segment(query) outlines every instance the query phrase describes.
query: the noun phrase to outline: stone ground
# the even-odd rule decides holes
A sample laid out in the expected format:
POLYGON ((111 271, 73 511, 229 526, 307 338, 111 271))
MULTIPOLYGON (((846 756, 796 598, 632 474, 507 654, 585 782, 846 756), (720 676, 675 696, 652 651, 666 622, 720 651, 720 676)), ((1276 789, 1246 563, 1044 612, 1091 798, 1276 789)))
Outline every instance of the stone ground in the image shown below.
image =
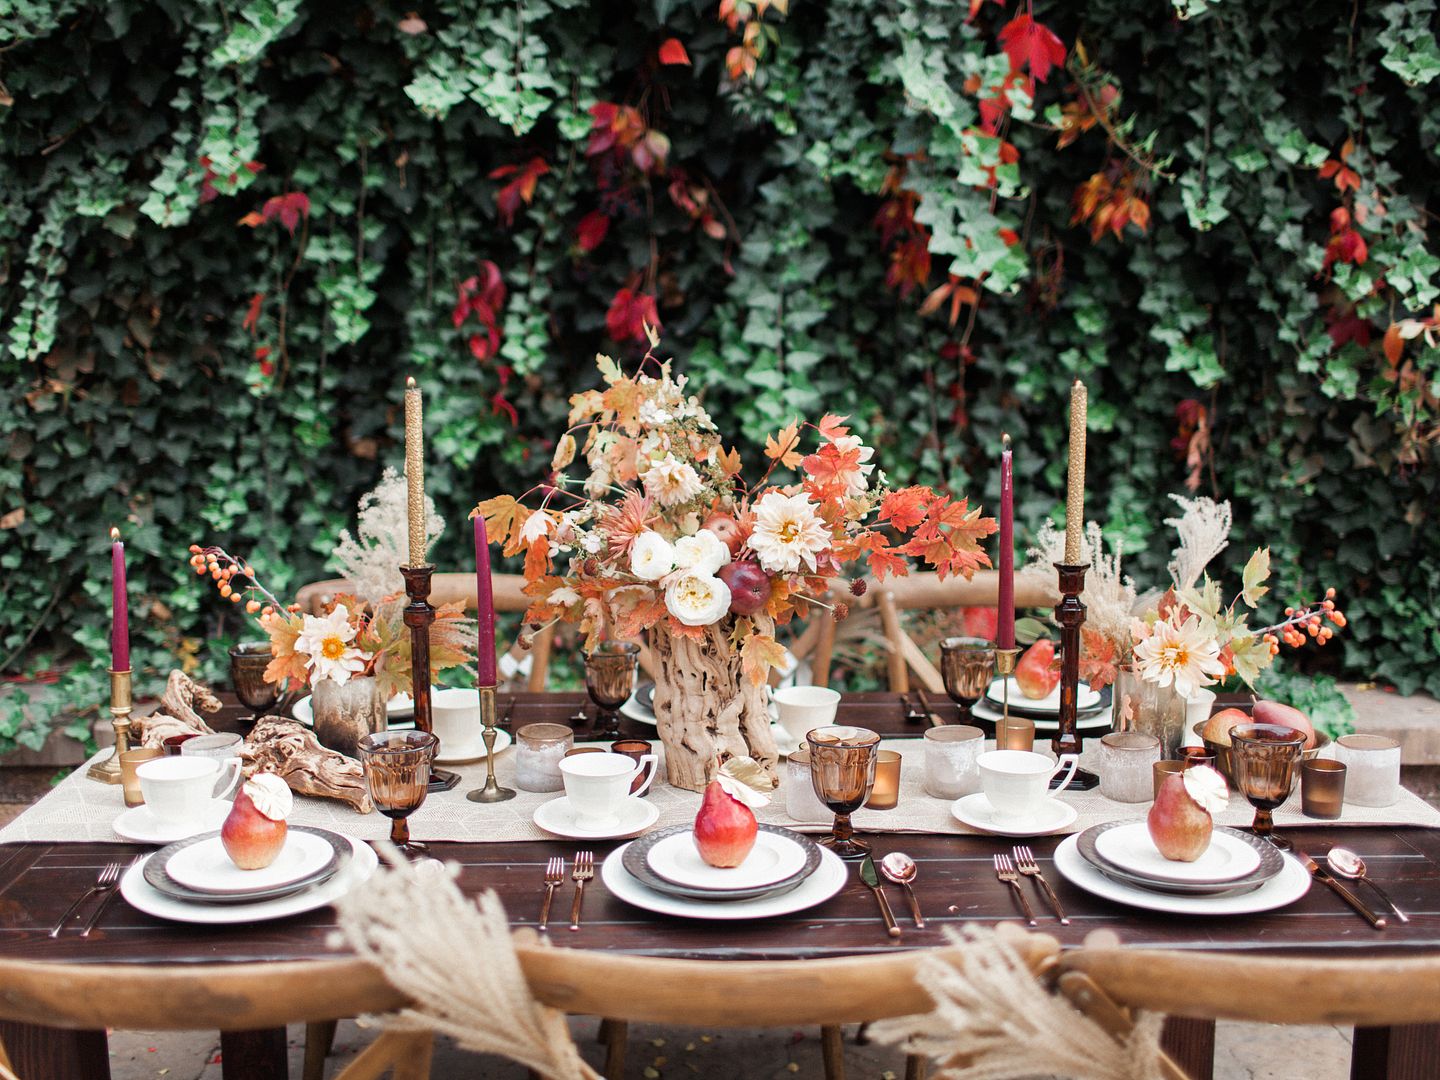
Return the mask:
MULTIPOLYGON (((646 1078, 724 1077, 728 1080, 781 1080, 788 1077, 819 1078, 823 1076, 818 1029, 717 1031, 638 1025, 631 1029, 626 1076, 646 1078)), ((1348 1080, 1351 1030, 1337 1027, 1300 1027, 1223 1023, 1218 1025, 1214 1077, 1224 1080, 1348 1080)), ((1358 730, 1393 735, 1405 745, 1405 784, 1440 807, 1440 702, 1424 696, 1404 698, 1370 687, 1346 688, 1359 716, 1358 730)), ((127 1032, 111 1034, 112 1080, 221 1080, 219 1036, 210 1032, 127 1032)), ((500 1059, 469 1054, 443 1039, 437 1047, 432 1074, 435 1080, 525 1080, 526 1070, 500 1059)), ((847 1075, 854 1080, 891 1080, 904 1074, 902 1053, 876 1044, 857 1045, 849 1027, 846 1042, 847 1075)), ((55 769, 0 769, 0 825, 8 821, 45 792, 55 769)), ((372 1036, 349 1020, 341 1023, 325 1075, 333 1076, 365 1046, 372 1036)), ((597 1068, 603 1063, 594 1019, 576 1018, 571 1025, 583 1053, 597 1068)), ((299 1078, 304 1054, 304 1028, 290 1027, 291 1075, 299 1078)))

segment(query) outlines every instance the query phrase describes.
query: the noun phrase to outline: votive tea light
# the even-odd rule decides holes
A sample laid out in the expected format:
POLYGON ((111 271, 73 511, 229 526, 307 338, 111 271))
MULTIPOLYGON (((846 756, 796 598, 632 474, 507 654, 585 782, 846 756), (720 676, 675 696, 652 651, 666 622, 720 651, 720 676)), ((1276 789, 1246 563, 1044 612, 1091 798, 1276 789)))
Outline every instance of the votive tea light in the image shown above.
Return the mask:
POLYGON ((978 791, 980 784, 977 760, 984 747, 984 734, 981 728, 967 725, 946 725, 928 728, 924 734, 925 791, 932 797, 948 800, 953 800, 978 791))
POLYGON ((898 803, 901 771, 901 756, 897 751, 879 750, 877 759, 874 782, 869 799, 864 804, 865 808, 875 810, 887 810, 895 808, 898 803))
POLYGON ((1120 802, 1135 803, 1149 801, 1154 797, 1155 785, 1153 767, 1159 762, 1161 749, 1159 739, 1154 735, 1131 731, 1109 733, 1102 737, 1100 755, 1100 792, 1104 797, 1120 802))
POLYGON ((1179 750, 1178 760, 1182 762, 1187 769, 1202 765, 1215 768, 1216 764, 1216 755, 1203 746, 1181 746, 1179 750))
POLYGON ((1181 760, 1161 760, 1154 762, 1152 766, 1153 788, 1153 797, 1158 797, 1161 788, 1169 775, 1182 773, 1186 767, 1186 763, 1181 760))
POLYGON ((124 802, 127 807, 135 807, 145 803, 136 772, 136 768, 142 763, 165 755, 164 749, 147 747, 129 750, 119 755, 120 773, 124 802))
POLYGON ((790 754, 787 759, 784 786, 787 814, 798 823, 828 824, 834 815, 816 796, 811 778, 811 764, 809 750, 803 750, 790 754))
POLYGON ((532 723, 519 728, 516 733, 515 785, 524 791, 547 792, 561 790, 564 784, 558 763, 573 746, 574 736, 573 730, 567 726, 554 723, 532 723))
MULTIPOLYGON (((645 740, 632 738, 615 741, 610 747, 610 751, 629 758, 638 765, 644 765, 645 759, 654 753, 651 743, 645 740)), ((647 782, 646 769, 641 767, 632 782, 630 792, 644 798, 647 795, 651 785, 647 782)))
POLYGON ((1400 787, 1401 747, 1397 740, 1385 736, 1369 734, 1351 734, 1340 737, 1335 743, 1334 758, 1347 766, 1346 797, 1353 804, 1376 807, 1390 806, 1398 799, 1400 787))
POLYGON ((1347 767, 1344 763, 1332 760, 1318 759, 1302 761, 1300 770, 1302 811, 1308 817, 1329 820, 1338 819, 1341 815, 1345 795, 1347 767))

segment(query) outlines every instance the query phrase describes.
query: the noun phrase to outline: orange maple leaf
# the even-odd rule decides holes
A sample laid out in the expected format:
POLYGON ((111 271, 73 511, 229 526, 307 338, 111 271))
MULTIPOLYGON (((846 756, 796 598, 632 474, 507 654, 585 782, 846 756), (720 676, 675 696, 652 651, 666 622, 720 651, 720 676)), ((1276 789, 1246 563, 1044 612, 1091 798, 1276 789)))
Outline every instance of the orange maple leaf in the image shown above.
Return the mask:
POLYGON ((1117 673, 1116 648, 1113 640, 1093 628, 1081 627, 1082 647, 1080 662, 1080 674, 1094 690, 1101 690, 1114 681, 1117 673))
POLYGON ((785 648, 770 635, 759 633, 752 633, 745 640, 741 647, 742 670, 753 686, 759 686, 765 683, 771 668, 781 669, 785 663, 785 648))
POLYGON ((786 468, 794 470, 801 464, 803 457, 797 450, 799 439, 797 422, 793 421, 781 429, 777 436, 767 436, 765 454, 767 458, 777 461, 786 468))
POLYGON ((879 521, 888 521, 900 530, 909 530, 924 521, 927 513, 927 500, 934 495, 928 487, 913 486, 887 493, 882 500, 878 517, 879 521))
POLYGON ((820 435, 825 439, 832 442, 837 439, 843 437, 849 433, 849 428, 842 423, 849 417, 826 413, 819 422, 818 427, 820 435))
POLYGON ((717 457, 717 461, 725 476, 729 477, 738 476, 742 469, 742 459, 738 451, 733 448, 727 451, 721 451, 717 457))
POLYGON ((478 514, 484 517, 488 539, 491 544, 506 546, 524 519, 519 516, 523 508, 512 495, 502 495, 480 502, 470 514, 471 519, 478 514))

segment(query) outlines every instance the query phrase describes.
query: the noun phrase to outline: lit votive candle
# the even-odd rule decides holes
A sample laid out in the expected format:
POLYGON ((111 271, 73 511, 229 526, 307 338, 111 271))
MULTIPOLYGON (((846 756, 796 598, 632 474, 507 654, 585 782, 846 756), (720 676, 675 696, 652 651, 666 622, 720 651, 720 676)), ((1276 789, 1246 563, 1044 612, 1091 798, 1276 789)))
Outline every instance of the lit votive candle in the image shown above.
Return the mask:
POLYGON ((866 809, 879 810, 894 809, 898 803, 901 771, 901 755, 895 751, 879 750, 878 754, 874 782, 869 800, 864 804, 866 809))
POLYGON ((516 732, 515 781, 517 787, 531 792, 548 792, 561 790, 564 784, 558 763, 573 746, 574 734, 568 726, 551 723, 536 723, 523 726, 516 732))

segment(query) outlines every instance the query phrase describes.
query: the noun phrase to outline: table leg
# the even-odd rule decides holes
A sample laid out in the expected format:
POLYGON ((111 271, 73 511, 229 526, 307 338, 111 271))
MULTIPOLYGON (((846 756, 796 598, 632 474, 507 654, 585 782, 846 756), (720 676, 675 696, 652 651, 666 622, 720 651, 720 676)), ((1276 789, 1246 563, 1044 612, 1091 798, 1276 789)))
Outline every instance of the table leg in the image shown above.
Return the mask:
POLYGON ((62 1030, 0 1020, 0 1036, 15 1073, 26 1080, 72 1080, 77 1077, 84 1077, 88 1080, 109 1080, 110 1074, 107 1036, 104 1031, 62 1030))
POLYGON ((1440 1023, 1386 1027, 1355 1027, 1352 1053, 1351 1080, 1430 1080, 1440 1074, 1440 1023))
POLYGON ((1161 1046, 1182 1069, 1194 1080, 1212 1080, 1214 1064, 1215 1022, 1211 1020, 1166 1017, 1161 1037, 1161 1046))
POLYGON ((286 1029, 284 1027, 244 1031, 221 1031, 222 1075, 228 1080, 288 1080, 288 1061, 286 1029))

